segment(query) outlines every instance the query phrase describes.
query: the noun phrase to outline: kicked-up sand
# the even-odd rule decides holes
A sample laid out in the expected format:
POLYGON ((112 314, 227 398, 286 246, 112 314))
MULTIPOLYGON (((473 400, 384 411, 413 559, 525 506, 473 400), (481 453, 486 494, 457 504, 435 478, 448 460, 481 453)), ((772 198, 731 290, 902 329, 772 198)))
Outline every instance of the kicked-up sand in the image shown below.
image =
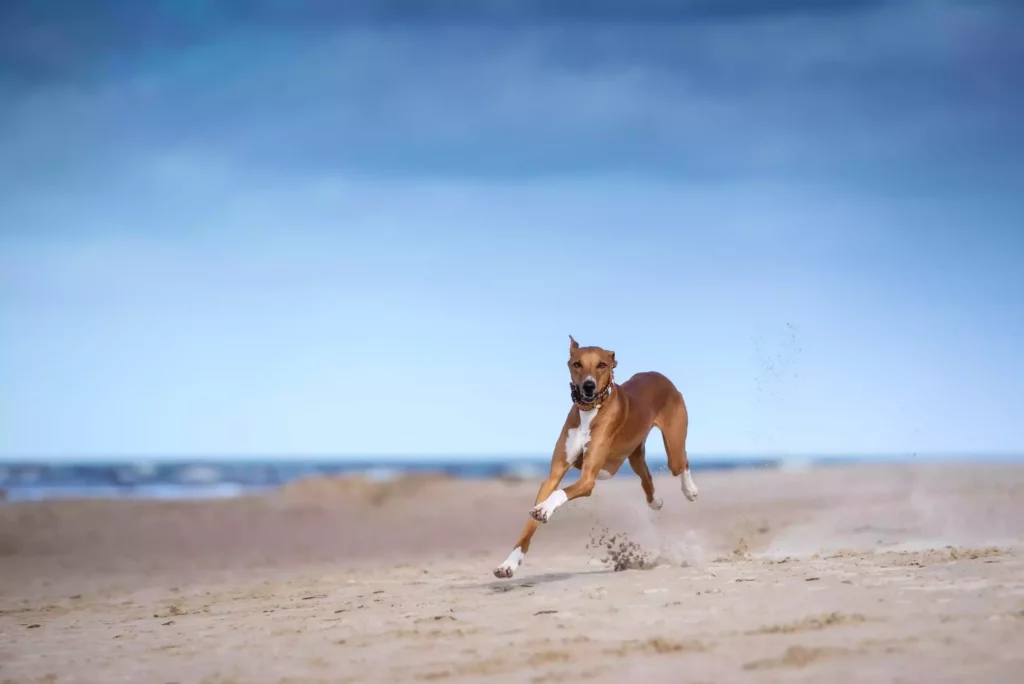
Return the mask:
POLYGON ((0 505, 0 682, 138 682, 142 683, 495 681, 500 682, 1015 682, 1024 680, 1024 467, 959 465, 833 466, 796 472, 750 471, 695 474, 701 497, 694 504, 683 499, 677 478, 655 478, 664 509, 649 511, 636 477, 599 482, 592 498, 565 504, 538 532, 530 553, 511 581, 492 577, 525 523, 539 483, 408 478, 380 485, 350 480, 316 480, 294 484, 277 493, 226 501, 184 502, 73 501, 0 505))

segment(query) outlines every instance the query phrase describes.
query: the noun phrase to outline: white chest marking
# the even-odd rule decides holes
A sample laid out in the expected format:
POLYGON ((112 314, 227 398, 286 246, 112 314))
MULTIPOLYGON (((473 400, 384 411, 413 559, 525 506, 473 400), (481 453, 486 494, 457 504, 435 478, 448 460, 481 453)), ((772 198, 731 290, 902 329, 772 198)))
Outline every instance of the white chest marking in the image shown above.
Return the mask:
POLYGON ((568 429, 565 445, 566 457, 567 461, 571 463, 579 456, 585 453, 585 450, 591 438, 591 424, 601 407, 596 407, 588 411, 579 411, 580 419, 580 425, 576 428, 568 429))

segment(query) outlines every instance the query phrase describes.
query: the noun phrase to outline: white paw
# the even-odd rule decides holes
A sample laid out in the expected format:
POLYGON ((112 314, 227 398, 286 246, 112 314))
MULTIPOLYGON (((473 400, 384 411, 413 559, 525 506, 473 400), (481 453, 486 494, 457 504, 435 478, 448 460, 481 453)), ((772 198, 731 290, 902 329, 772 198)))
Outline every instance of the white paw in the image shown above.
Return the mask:
POLYGON ((542 502, 534 507, 529 511, 529 515, 535 520, 542 523, 546 523, 552 514, 558 507, 566 502, 567 497, 563 490, 556 490, 542 502))
POLYGON ((506 562, 501 565, 493 571, 495 576, 498 578, 506 579, 512 577, 514 573, 516 568, 513 567, 506 562))
POLYGON ((511 578, 517 568, 521 565, 525 555, 521 550, 520 547, 516 547, 510 554, 508 558, 499 566, 494 571, 494 575, 499 578, 511 578))
POLYGON ((685 497, 690 501, 695 501, 698 496, 698 489, 693 480, 688 468, 682 475, 682 491, 685 497))
POLYGON ((651 501, 647 503, 649 507, 654 510, 660 510, 663 506, 663 500, 657 497, 656 497, 651 501))
POLYGON ((535 520, 542 523, 546 523, 549 519, 551 514, 553 513, 553 509, 548 509, 543 502, 536 506, 529 511, 529 515, 535 520))

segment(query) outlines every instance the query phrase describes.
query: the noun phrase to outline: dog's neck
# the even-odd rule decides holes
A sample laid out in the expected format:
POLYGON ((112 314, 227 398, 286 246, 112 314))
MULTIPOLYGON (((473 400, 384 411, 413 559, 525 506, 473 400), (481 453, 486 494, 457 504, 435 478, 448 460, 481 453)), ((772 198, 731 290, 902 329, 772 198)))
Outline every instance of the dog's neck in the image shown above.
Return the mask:
POLYGON ((605 389, 601 392, 592 400, 588 402, 583 399, 576 384, 570 382, 571 396, 574 404, 580 411, 589 411, 601 407, 606 400, 611 396, 614 384, 614 377, 611 377, 605 389))

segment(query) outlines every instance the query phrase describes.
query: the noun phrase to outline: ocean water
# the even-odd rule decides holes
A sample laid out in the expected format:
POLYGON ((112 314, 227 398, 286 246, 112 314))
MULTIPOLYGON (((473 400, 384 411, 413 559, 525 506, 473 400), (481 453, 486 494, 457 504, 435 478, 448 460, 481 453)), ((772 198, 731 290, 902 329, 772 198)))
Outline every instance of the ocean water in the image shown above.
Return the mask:
MULTIPOLYGON (((0 499, 6 503, 61 498, 118 498, 185 499, 234 497, 271 490, 298 479, 313 476, 358 475, 377 480, 384 480, 405 474, 432 473, 471 479, 507 478, 542 479, 547 473, 550 457, 492 457, 470 458, 463 456, 449 458, 410 457, 306 460, 296 458, 256 459, 125 459, 107 462, 0 462, 0 499)), ((777 468, 798 469, 820 465, 872 461, 905 461, 925 458, 910 454, 863 456, 723 456, 705 457, 690 455, 691 468, 694 472, 754 468, 777 468)), ((667 471, 661 455, 650 454, 648 460, 654 474, 667 471)), ((1024 462, 1020 456, 974 457, 974 459, 1024 462)), ((929 456, 928 460, 964 460, 965 455, 929 456)), ((636 477, 628 466, 624 466, 616 477, 636 477)), ((566 483, 574 481, 579 472, 572 469, 565 479, 566 483)))
MULTIPOLYGON (((549 457, 428 458, 424 457, 388 458, 303 460, 290 458, 252 460, 235 459, 125 460, 106 462, 44 462, 0 463, 0 499, 10 502, 63 498, 132 498, 183 499, 232 497, 271 490, 298 479, 312 476, 357 475, 377 480, 384 480, 407 474, 434 473, 460 478, 512 478, 541 479, 548 471, 549 457)), ((692 470, 779 467, 778 459, 750 457, 731 457, 705 461, 691 459, 692 470)), ((623 467, 618 476, 636 477, 628 467, 623 467)), ((652 472, 664 470, 664 466, 656 468, 656 457, 651 459, 652 472)), ((579 472, 571 471, 565 482, 572 482, 579 472)))

